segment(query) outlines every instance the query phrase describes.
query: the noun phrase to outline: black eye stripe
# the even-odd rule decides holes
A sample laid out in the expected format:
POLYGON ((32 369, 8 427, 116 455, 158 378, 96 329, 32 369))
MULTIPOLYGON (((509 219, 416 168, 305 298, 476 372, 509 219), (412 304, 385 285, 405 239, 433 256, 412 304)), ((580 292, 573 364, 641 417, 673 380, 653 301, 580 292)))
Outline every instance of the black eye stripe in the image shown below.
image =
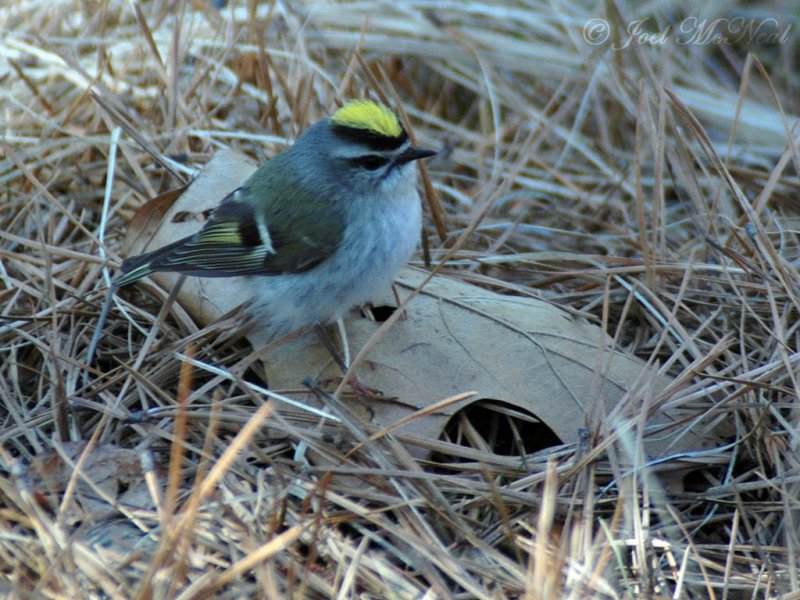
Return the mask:
POLYGON ((376 170, 388 164, 389 162, 389 158, 379 155, 367 155, 350 159, 352 165, 368 170, 376 170))

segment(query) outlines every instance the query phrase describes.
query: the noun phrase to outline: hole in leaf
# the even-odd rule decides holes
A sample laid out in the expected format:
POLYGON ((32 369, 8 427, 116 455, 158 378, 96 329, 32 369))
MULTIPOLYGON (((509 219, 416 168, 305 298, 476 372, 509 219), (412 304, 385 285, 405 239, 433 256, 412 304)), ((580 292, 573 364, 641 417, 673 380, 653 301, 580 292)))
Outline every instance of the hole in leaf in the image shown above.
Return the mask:
POLYGON ((389 319, 396 309, 396 307, 387 305, 382 305, 380 306, 372 306, 370 310, 376 322, 384 322, 389 319))
POLYGON ((471 404, 451 417, 444 429, 442 437, 445 441, 504 456, 516 456, 533 453, 563 443, 556 434, 543 422, 533 414, 507 403, 494 400, 486 399, 471 404))

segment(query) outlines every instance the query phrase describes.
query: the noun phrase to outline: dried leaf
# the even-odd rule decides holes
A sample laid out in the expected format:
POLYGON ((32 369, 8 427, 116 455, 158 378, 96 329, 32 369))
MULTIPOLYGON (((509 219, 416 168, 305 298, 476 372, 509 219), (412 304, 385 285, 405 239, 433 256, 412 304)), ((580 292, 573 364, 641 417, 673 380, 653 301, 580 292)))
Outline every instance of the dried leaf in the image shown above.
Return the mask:
MULTIPOLYGON (((581 428, 587 427, 592 411, 611 412, 627 394, 653 397, 671 381, 635 357, 614 350, 610 339, 602 330, 542 300, 501 295, 446 277, 435 276, 408 306, 406 319, 400 319, 370 352, 357 374, 361 383, 384 393, 390 400, 371 403, 375 424, 385 427, 441 399, 472 389, 478 393, 470 399, 450 406, 438 414, 426 415, 401 429, 407 433, 419 437, 436 439, 451 416, 471 403, 485 398, 504 402, 539 417, 563 442, 577 441, 581 428)), ((313 375, 321 379, 339 375, 326 349, 311 332, 270 350, 264 361, 270 385, 276 388, 296 388, 304 376, 313 375)), ((382 325, 354 312, 345 322, 351 348, 356 353, 382 325)), ((396 284, 402 298, 421 285, 428 273, 409 267, 402 270, 396 284)), ((651 443, 647 450, 660 453, 667 448, 669 439, 651 443)), ((397 302, 387 293, 383 306, 396 307, 397 302)))
POLYGON ((133 253, 135 248, 142 248, 151 243, 156 233, 160 228, 169 210, 187 188, 187 185, 183 187, 165 192, 147 202, 145 206, 139 209, 128 226, 128 232, 122 249, 127 254, 133 253), (130 234, 136 232, 134 236, 130 234))
MULTIPOLYGON (((85 459, 72 502, 67 508, 69 519, 80 521, 96 521, 119 513, 118 505, 140 509, 154 510, 155 506, 146 485, 139 455, 136 450, 121 448, 111 444, 95 446, 85 459)), ((64 456, 55 450, 34 457, 31 463, 32 485, 44 498, 48 498, 52 509, 59 505, 77 464, 86 448, 86 442, 69 442, 61 445, 60 449, 64 456)))

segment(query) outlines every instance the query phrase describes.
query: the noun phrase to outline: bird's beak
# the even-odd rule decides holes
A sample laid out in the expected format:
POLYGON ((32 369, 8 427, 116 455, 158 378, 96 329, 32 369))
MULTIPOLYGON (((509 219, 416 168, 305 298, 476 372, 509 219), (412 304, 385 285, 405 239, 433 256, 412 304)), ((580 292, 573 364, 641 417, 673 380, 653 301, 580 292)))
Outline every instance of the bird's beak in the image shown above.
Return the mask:
POLYGON ((437 152, 431 150, 413 147, 409 147, 394 161, 399 164, 402 164, 416 160, 427 158, 437 154, 437 152))

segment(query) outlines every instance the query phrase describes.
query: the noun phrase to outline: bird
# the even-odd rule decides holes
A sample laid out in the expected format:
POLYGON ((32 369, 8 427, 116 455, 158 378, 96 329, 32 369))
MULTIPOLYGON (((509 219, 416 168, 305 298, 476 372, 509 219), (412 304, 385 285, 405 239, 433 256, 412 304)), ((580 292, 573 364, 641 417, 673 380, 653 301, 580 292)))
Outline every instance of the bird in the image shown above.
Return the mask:
POLYGON ((198 232, 147 253, 125 259, 111 285, 118 289, 157 272, 171 272, 200 277, 246 277, 251 296, 246 314, 259 328, 261 339, 268 342, 309 326, 321 326, 336 321, 354 306, 366 304, 386 292, 403 265, 409 260, 420 241, 422 225, 421 200, 417 190, 415 162, 436 155, 434 151, 414 146, 398 116, 385 104, 369 99, 354 99, 304 131, 295 143, 260 166, 242 185, 222 199, 198 232))

